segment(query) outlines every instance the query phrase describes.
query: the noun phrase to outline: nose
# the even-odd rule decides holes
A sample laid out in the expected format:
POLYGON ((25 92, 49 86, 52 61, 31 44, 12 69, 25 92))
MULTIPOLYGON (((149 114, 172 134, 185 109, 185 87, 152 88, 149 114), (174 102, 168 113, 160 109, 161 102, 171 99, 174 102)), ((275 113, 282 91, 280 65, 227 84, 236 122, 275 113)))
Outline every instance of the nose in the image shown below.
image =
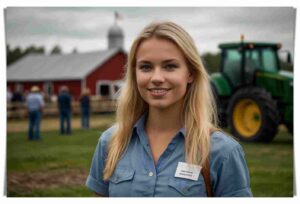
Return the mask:
POLYGON ((162 70, 159 68, 155 68, 153 74, 151 78, 151 82, 155 84, 159 84, 164 82, 164 76, 162 70))

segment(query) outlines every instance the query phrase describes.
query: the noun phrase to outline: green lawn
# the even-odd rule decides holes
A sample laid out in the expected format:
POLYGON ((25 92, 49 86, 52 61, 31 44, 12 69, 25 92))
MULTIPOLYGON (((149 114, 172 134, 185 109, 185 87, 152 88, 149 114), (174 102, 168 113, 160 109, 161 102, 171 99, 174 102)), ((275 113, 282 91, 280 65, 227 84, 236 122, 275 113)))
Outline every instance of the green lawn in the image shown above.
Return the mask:
MULTIPOLYGON (((21 196, 64 196, 68 197, 81 196, 94 196, 84 185, 85 179, 88 173, 91 160, 99 135, 107 127, 102 127, 101 130, 97 129, 83 130, 74 130, 72 136, 60 136, 57 131, 50 131, 41 133, 43 140, 39 142, 29 142, 26 137, 26 133, 8 133, 7 142, 7 161, 8 183, 8 196, 16 197, 21 196)), ((271 144, 251 144, 241 143, 245 151, 251 177, 251 185, 254 196, 265 196, 269 197, 276 196, 293 196, 293 140, 291 136, 284 132, 280 132, 271 144)))
POLYGON ((275 196, 286 197, 293 196, 293 140, 292 136, 288 133, 281 131, 276 137, 271 144, 257 144, 241 143, 244 148, 249 169, 250 173, 251 181, 251 185, 254 196, 265 197, 271 197, 275 196))
POLYGON ((93 194, 83 185, 88 172, 92 156, 96 146, 101 131, 93 129, 90 130, 74 130, 71 136, 60 136, 56 131, 46 132, 42 133, 42 141, 27 141, 26 133, 18 133, 8 134, 7 147, 7 162, 8 178, 12 175, 16 175, 20 177, 27 177, 27 179, 14 183, 10 183, 8 180, 8 196, 92 196, 93 194), (47 179, 52 180, 52 176, 61 177, 61 180, 70 175, 73 170, 75 175, 78 170, 82 174, 73 185, 70 185, 66 182, 61 182, 56 180, 50 181, 54 186, 47 188, 47 185, 42 187, 41 186, 34 184, 38 182, 43 182, 47 184, 47 179), (22 186, 22 182, 30 180, 29 179, 38 181, 29 186, 22 186), (39 175, 41 173, 50 175, 44 178, 39 175))
POLYGON ((44 171, 68 168, 85 168, 90 164, 90 160, 101 132, 98 130, 92 129, 94 130, 76 130, 69 136, 61 136, 55 131, 42 133, 42 141, 27 141, 26 134, 18 133, 8 134, 7 148, 8 154, 8 161, 7 163, 8 171, 44 171))

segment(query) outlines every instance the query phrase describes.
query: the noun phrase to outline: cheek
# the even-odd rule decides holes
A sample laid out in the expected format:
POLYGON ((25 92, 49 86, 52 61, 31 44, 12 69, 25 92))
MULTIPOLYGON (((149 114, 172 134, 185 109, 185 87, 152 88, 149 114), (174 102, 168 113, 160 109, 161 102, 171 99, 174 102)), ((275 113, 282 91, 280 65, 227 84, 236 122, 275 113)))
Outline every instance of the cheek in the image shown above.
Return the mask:
POLYGON ((179 91, 178 95, 182 96, 183 94, 184 96, 187 91, 187 84, 184 83, 179 86, 178 87, 178 93, 179 91))
POLYGON ((174 85, 181 91, 185 91, 187 88, 187 86, 189 82, 188 77, 177 77, 181 75, 179 74, 178 74, 176 78, 175 76, 173 80, 172 80, 174 85))
POLYGON ((147 86, 147 77, 142 74, 137 74, 136 77, 137 85, 140 92, 141 90, 139 89, 144 88, 147 86))

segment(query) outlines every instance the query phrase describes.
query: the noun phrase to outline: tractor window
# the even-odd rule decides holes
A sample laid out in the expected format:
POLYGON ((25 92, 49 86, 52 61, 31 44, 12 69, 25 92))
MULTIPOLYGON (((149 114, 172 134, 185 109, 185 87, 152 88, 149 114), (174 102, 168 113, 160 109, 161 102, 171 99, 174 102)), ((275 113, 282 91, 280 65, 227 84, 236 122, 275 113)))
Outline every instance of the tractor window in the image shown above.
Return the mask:
POLYGON ((253 70, 259 70, 272 72, 277 71, 277 65, 276 56, 276 52, 270 48, 263 48, 261 49, 251 49, 246 51, 245 60, 245 68, 246 72, 249 72, 253 70))
POLYGON ((277 67, 276 52, 274 50, 270 49, 264 49, 262 52, 262 57, 263 67, 265 71, 275 72, 277 71, 277 67))
POLYGON ((259 56, 258 50, 248 50, 244 53, 246 54, 245 57, 245 62, 246 70, 248 69, 252 69, 254 70, 260 67, 259 56))
POLYGON ((244 78, 246 83, 251 84, 253 83, 255 72, 257 70, 260 68, 259 51, 260 50, 254 49, 250 49, 245 51, 245 78, 244 78))
POLYGON ((227 49, 229 50, 225 50, 224 57, 224 64, 223 71, 229 78, 231 82, 234 86, 238 86, 240 83, 241 78, 240 80, 241 68, 240 70, 241 64, 241 60, 242 56, 240 52, 238 50, 234 49, 227 49))

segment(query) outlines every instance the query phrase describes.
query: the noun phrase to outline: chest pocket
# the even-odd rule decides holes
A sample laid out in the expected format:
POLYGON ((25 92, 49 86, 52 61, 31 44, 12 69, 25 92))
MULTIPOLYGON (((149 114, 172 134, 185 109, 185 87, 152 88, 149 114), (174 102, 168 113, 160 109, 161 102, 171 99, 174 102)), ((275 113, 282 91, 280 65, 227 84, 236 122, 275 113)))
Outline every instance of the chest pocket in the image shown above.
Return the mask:
POLYGON ((177 196, 196 197, 205 197, 207 196, 206 192, 205 185, 204 181, 202 177, 201 178, 200 176, 198 181, 188 180, 189 179, 176 178, 170 178, 168 184, 169 187, 173 189, 173 194, 172 196, 177 197, 177 196))
POLYGON ((109 196, 116 197, 127 197, 131 196, 132 189, 133 185, 133 179, 135 171, 132 169, 127 168, 117 167, 114 173, 109 180, 109 196))

